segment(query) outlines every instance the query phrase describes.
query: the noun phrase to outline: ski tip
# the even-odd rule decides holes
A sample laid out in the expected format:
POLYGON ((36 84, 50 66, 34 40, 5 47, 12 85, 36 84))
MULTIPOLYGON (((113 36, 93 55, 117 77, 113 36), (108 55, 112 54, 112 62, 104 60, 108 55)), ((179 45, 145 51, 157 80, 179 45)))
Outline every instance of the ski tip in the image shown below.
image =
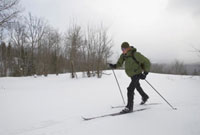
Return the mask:
POLYGON ((81 115, 82 120, 87 120, 87 118, 86 118, 82 116, 81 115))
POLYGON ((88 118, 81 116, 82 120, 87 121, 92 119, 90 118, 88 118))
POLYGON ((118 106, 111 106, 112 109, 117 108, 121 108, 126 107, 124 105, 120 105, 118 106))

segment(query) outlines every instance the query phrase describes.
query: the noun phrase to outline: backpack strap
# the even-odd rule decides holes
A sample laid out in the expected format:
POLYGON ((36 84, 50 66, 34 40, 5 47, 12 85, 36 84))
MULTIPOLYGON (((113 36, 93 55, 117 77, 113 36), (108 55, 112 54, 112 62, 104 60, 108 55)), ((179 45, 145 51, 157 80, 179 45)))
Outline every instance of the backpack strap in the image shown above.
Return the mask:
MULTIPOLYGON (((136 59, 134 55, 135 51, 132 51, 131 54, 131 56, 127 56, 129 57, 133 57, 132 58, 139 66, 139 61, 136 59)), ((125 59, 125 57, 127 57, 125 54, 123 54, 123 62, 125 59)))
POLYGON ((134 61, 139 65, 140 65, 138 60, 136 59, 134 55, 135 51, 132 51, 131 55, 134 61))
POLYGON ((132 51, 132 57, 135 62, 144 70, 144 64, 140 64, 138 60, 136 59, 134 55, 134 51, 132 51))

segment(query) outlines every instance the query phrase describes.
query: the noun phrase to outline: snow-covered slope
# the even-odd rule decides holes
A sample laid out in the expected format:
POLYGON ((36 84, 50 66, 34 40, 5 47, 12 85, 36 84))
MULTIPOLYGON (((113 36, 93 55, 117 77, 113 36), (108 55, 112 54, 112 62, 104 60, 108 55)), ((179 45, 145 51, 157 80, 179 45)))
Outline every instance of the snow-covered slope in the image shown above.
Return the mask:
MULTIPOLYGON (((144 81, 140 81, 144 89, 150 97, 148 103, 157 103, 159 104, 141 106, 139 105, 141 98, 139 94, 135 91, 135 109, 144 108, 150 108, 150 109, 140 112, 133 113, 120 116, 109 117, 87 121, 82 121, 81 116, 93 116, 120 111, 122 108, 111 109, 111 106, 123 105, 123 103, 118 88, 113 75, 104 75, 101 79, 95 78, 82 78, 82 74, 79 74, 79 79, 70 79, 69 74, 63 74, 58 76, 54 75, 50 75, 47 77, 26 77, 14 78, 10 77, 6 78, 0 78, 0 135, 134 135, 132 134, 141 135, 200 135, 200 77, 181 76, 154 74, 150 73, 146 79, 174 106, 178 108, 178 110, 172 110, 148 84, 144 81)), ((117 70, 116 73, 125 98, 126 100, 126 89, 130 82, 130 78, 125 75, 124 71, 117 70)), ((104 71, 107 73, 113 73, 110 71, 104 71)))

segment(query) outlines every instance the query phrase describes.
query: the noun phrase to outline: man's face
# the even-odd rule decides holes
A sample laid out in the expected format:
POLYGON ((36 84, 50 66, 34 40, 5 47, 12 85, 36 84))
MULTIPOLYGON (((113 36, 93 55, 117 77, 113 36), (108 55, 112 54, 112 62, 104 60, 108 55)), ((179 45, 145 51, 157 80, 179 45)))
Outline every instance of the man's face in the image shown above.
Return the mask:
POLYGON ((123 55, 124 54, 126 54, 128 49, 126 48, 122 48, 123 55))

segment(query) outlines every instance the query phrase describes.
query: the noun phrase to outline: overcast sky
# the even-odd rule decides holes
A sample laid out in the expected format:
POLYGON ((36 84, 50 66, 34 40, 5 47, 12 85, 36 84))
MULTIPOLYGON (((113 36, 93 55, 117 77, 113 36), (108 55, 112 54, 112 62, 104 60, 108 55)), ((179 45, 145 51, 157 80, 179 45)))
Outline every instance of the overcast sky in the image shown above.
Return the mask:
POLYGON ((35 16, 45 18, 53 26, 63 32, 66 31, 72 20, 74 20, 83 27, 85 27, 89 24, 99 26, 102 22, 107 28, 108 26, 110 35, 114 41, 114 46, 113 50, 115 53, 114 58, 118 56, 121 53, 120 46, 123 41, 127 41, 145 55, 150 58, 152 62, 171 62, 177 59, 186 63, 189 62, 199 62, 200 58, 197 53, 193 53, 193 47, 200 49, 200 0, 21 0, 21 4, 25 9, 24 13, 27 14, 30 12, 35 16))

